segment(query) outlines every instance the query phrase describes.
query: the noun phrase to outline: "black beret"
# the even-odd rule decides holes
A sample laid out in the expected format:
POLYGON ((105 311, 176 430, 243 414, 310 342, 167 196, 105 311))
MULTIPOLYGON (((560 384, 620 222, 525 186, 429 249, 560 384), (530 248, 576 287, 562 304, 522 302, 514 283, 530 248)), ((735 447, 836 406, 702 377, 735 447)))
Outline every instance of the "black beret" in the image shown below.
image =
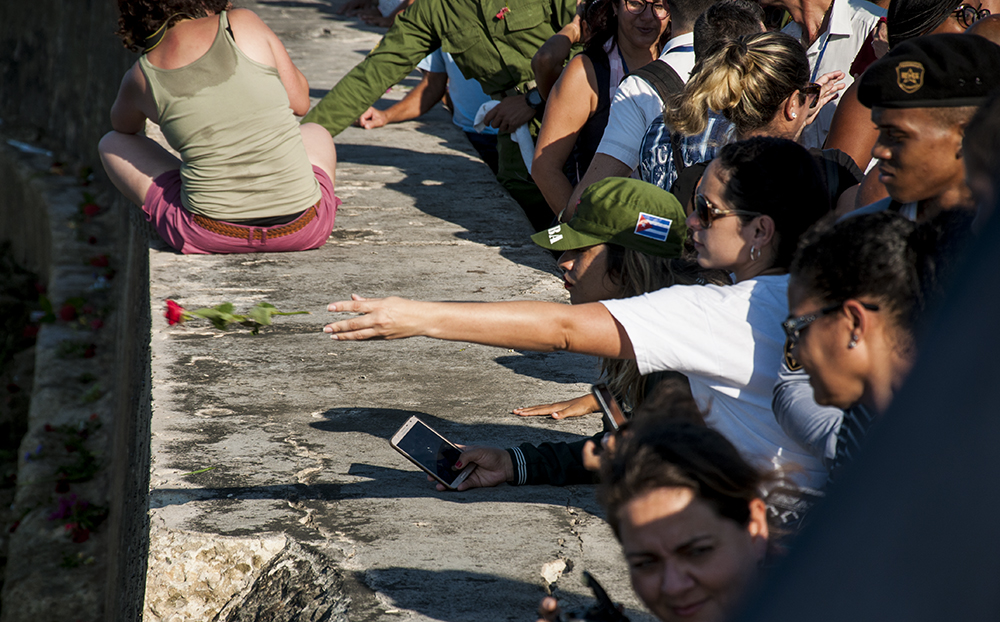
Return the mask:
POLYGON ((981 104, 990 92, 1000 87, 1000 47, 981 36, 963 34, 937 34, 921 36, 902 42, 868 68, 860 79, 857 99, 866 107, 902 108, 974 106, 981 104))

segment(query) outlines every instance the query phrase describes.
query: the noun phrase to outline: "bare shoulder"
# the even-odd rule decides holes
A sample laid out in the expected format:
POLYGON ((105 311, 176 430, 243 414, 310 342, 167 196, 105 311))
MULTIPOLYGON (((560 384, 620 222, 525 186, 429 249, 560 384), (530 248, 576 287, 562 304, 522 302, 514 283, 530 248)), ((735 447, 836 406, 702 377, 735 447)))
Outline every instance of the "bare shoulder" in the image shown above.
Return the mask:
POLYGON ((592 62, 589 57, 583 54, 578 54, 569 61, 559 81, 563 81, 565 85, 571 85, 576 89, 582 88, 585 84, 589 86, 591 91, 596 93, 597 87, 597 82, 596 73, 592 62))
POLYGON ((233 31, 234 39, 241 50, 254 60, 271 66, 275 66, 274 48, 280 44, 277 37, 258 15, 248 9, 234 9, 228 13, 230 25, 233 31))

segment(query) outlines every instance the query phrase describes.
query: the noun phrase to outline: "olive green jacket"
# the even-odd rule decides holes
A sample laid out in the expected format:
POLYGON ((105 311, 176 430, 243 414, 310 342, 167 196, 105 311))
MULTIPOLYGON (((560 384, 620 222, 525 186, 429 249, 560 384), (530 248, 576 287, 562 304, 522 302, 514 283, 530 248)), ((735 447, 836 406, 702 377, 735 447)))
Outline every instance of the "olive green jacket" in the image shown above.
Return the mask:
POLYGON ((529 62, 539 47, 574 16, 577 0, 417 0, 400 15, 379 44, 309 112, 303 121, 319 123, 335 136, 352 123, 390 88, 410 73, 423 58, 438 48, 450 53, 466 78, 478 80, 487 94, 496 95, 535 79, 529 62))

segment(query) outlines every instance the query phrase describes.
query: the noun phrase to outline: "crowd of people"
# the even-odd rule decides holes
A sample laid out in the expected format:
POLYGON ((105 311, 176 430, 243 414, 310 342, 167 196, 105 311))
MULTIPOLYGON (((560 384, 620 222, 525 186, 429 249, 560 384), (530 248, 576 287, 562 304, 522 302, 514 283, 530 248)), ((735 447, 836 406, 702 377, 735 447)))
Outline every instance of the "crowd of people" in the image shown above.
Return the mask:
MULTIPOLYGON (((355 314, 323 328, 335 340, 393 339, 420 336, 539 351, 567 350, 600 357, 602 379, 633 417, 625 427, 574 443, 465 448, 455 468, 478 465, 457 490, 503 485, 594 483, 625 556, 637 595, 659 619, 725 620, 783 546, 792 546, 803 521, 786 522, 767 496, 777 483, 805 499, 817 499, 858 456, 920 355, 920 331, 1000 197, 1000 20, 1000 3, 945 0, 655 0, 353 0, 343 7, 391 26, 378 46, 309 111, 308 84, 272 31, 253 13, 222 0, 119 0, 124 45, 143 54, 124 77, 100 151, 107 173, 171 246, 186 254, 307 250, 324 244, 334 224, 336 156, 332 138, 353 123, 368 129, 417 117, 445 98, 461 128, 533 224, 536 244, 561 254, 558 262, 571 302, 450 303, 356 297, 328 305, 330 312, 355 314), (425 71, 419 87, 387 110, 372 107, 384 92, 418 66, 425 71), (142 134, 147 119, 159 125, 179 159, 142 134)), ((518 416, 580 417, 598 411, 596 400, 587 397, 515 409, 518 416)), ((558 616, 556 602, 547 598, 540 611, 547 620, 558 616)))

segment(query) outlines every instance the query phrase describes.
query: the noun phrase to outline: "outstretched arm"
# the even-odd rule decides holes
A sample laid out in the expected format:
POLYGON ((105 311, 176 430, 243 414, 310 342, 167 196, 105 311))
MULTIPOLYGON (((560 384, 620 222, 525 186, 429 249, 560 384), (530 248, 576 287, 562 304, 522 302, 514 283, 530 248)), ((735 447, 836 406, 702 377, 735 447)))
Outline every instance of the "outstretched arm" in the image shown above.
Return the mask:
POLYGON ((323 330, 337 340, 394 339, 419 336, 536 351, 568 351, 610 358, 634 358, 632 345, 625 331, 601 303, 574 305, 529 301, 489 303, 449 303, 416 301, 399 298, 369 299, 353 296, 351 301, 332 302, 327 309, 332 312, 350 312, 364 314, 358 317, 329 324, 323 330))
POLYGON ((425 71, 421 82, 408 93, 405 98, 383 112, 370 107, 359 119, 357 124, 366 129, 374 129, 390 123, 396 123, 414 119, 424 114, 442 99, 447 89, 448 78, 447 73, 425 71))

